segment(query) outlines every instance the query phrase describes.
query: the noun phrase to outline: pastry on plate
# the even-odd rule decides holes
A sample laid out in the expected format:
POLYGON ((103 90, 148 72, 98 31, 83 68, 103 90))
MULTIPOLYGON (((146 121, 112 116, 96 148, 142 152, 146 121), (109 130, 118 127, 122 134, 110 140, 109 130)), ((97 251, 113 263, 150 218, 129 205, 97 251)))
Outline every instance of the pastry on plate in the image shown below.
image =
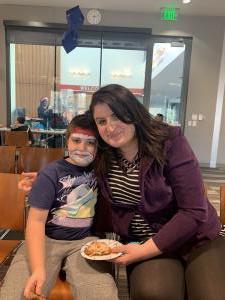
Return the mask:
POLYGON ((112 250, 110 246, 109 246, 104 242, 96 241, 94 241, 86 247, 84 251, 85 254, 89 256, 97 256, 108 255, 112 253, 112 250))

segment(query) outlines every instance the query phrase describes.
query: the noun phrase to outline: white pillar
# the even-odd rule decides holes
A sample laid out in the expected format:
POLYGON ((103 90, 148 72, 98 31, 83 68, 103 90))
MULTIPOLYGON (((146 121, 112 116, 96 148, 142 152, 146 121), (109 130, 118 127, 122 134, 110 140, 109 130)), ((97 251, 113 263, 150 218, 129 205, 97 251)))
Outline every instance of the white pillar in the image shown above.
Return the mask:
POLYGON ((224 98, 225 82, 225 35, 225 31, 224 33, 223 46, 222 51, 220 69, 218 85, 217 96, 215 113, 214 126, 212 141, 211 155, 210 162, 210 166, 211 168, 215 168, 217 163, 217 156, 219 141, 220 131, 221 125, 222 111, 224 98))

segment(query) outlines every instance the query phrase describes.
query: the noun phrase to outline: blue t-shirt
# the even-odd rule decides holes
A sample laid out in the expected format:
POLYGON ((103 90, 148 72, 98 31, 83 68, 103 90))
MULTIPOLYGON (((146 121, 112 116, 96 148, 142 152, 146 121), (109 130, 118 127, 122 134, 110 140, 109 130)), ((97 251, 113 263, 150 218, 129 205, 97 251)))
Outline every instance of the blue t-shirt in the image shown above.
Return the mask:
POLYGON ((97 182, 92 168, 88 167, 80 167, 72 164, 63 159, 61 159, 48 164, 45 168, 41 170, 29 194, 29 205, 32 207, 49 210, 45 228, 46 235, 51 238, 59 240, 75 240, 83 238, 89 235, 95 211, 94 210, 97 199, 97 182))

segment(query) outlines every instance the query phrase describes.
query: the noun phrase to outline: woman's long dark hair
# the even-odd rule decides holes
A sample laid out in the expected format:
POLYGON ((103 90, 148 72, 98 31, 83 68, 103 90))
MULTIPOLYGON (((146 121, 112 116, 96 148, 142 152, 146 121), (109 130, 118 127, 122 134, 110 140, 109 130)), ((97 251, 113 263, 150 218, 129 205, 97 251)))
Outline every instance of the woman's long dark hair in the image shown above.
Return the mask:
MULTIPOLYGON (((93 94, 90 109, 93 117, 94 113, 94 109, 97 104, 107 104, 116 116, 123 122, 128 124, 132 124, 135 126, 135 130, 138 141, 139 152, 141 157, 150 158, 154 158, 159 164, 163 164, 165 160, 165 156, 163 144, 168 137, 169 133, 167 124, 155 120, 146 109, 127 88, 116 84, 111 84, 101 88, 93 94)), ((106 172, 110 162, 111 155, 115 154, 115 149, 103 141, 99 135, 99 149, 96 168, 96 172, 106 172)))

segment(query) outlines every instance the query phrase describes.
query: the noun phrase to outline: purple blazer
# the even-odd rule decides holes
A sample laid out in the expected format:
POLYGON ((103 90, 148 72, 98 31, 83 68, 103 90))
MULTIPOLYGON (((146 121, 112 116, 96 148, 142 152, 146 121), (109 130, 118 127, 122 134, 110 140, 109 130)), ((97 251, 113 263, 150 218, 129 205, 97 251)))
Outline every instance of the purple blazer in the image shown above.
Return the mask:
POLYGON ((153 239, 158 248, 164 253, 177 253, 185 257, 193 247, 200 245, 205 241, 214 239, 218 234, 220 230, 220 224, 219 219, 215 210, 208 200, 204 192, 204 187, 197 159, 196 158, 186 139, 181 132, 180 127, 170 127, 171 137, 165 142, 166 162, 163 166, 159 166, 154 159, 148 160, 141 160, 139 181, 141 194, 141 200, 138 206, 134 207, 130 207, 126 205, 115 205, 107 182, 107 174, 103 174, 99 181, 101 196, 96 210, 97 224, 120 235, 125 240, 129 240, 128 229, 131 220, 137 208, 141 214, 156 232, 153 239))

